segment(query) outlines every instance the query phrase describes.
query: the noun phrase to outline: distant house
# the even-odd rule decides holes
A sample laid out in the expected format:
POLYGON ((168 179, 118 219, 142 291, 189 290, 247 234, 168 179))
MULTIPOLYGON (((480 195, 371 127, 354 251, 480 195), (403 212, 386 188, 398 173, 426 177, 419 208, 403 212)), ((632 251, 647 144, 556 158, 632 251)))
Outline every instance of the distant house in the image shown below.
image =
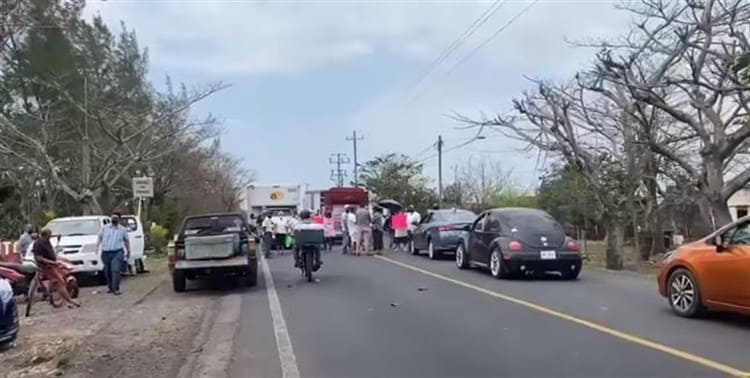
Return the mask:
POLYGON ((748 215, 748 211, 750 208, 750 188, 740 190, 731 196, 727 202, 733 221, 745 216, 748 215))

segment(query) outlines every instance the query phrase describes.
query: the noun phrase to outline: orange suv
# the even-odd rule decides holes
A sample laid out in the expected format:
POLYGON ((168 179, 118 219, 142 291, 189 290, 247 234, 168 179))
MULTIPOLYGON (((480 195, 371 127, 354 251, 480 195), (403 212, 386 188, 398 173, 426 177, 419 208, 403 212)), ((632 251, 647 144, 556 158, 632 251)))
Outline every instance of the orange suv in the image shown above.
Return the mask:
POLYGON ((680 316, 693 317, 700 315, 707 310, 728 311, 750 315, 750 215, 723 227, 702 239, 682 246, 667 255, 658 275, 659 293, 667 298, 673 311, 680 316))

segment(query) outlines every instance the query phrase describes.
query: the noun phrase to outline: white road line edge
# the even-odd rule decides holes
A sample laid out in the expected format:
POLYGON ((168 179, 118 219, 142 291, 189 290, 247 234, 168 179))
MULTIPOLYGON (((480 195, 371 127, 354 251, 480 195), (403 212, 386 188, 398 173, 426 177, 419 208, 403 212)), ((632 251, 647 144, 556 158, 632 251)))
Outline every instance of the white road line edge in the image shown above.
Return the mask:
POLYGON ((288 331, 283 314, 281 306, 270 269, 265 258, 261 256, 261 264, 267 291, 269 306, 273 322, 274 331, 282 372, 282 378, 300 378, 299 370, 288 331))

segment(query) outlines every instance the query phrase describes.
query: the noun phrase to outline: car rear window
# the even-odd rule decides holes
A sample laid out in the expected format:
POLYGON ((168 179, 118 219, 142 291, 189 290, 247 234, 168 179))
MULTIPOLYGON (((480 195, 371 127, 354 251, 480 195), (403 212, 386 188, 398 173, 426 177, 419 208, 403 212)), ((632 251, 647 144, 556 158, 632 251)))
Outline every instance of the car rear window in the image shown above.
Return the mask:
POLYGON ((564 231, 561 225, 550 215, 545 212, 539 211, 510 211, 498 214, 503 228, 510 232, 517 233, 522 236, 532 237, 541 234, 547 234, 554 235, 558 233, 564 235, 564 231))
POLYGON ((182 233, 187 236, 202 235, 215 234, 231 232, 239 232, 245 230, 245 224, 243 219, 237 215, 220 215, 216 216, 210 216, 189 218, 184 222, 182 233))
POLYGON ((455 211, 438 211, 434 212, 433 217, 433 221, 442 222, 472 222, 476 219, 476 215, 470 211, 462 210, 457 210, 455 211))

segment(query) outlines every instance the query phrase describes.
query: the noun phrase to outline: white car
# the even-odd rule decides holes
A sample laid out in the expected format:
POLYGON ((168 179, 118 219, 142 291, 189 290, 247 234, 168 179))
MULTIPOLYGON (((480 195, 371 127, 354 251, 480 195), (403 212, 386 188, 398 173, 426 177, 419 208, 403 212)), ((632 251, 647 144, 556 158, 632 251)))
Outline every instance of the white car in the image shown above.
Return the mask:
MULTIPOLYGON (((78 217, 66 217, 53 219, 44 227, 50 229, 53 236, 51 242, 57 251, 74 265, 73 274, 101 274, 103 265, 96 249, 98 236, 103 226, 109 224, 110 220, 108 216, 82 216, 78 217)), ((144 241, 144 230, 141 222, 136 216, 122 215, 122 221, 124 226, 128 228, 131 253, 128 263, 128 271, 132 273, 141 273, 146 271, 146 257, 144 253, 145 246, 144 241)), ((27 251, 24 260, 33 261, 33 256, 31 252, 32 244, 27 251)))

